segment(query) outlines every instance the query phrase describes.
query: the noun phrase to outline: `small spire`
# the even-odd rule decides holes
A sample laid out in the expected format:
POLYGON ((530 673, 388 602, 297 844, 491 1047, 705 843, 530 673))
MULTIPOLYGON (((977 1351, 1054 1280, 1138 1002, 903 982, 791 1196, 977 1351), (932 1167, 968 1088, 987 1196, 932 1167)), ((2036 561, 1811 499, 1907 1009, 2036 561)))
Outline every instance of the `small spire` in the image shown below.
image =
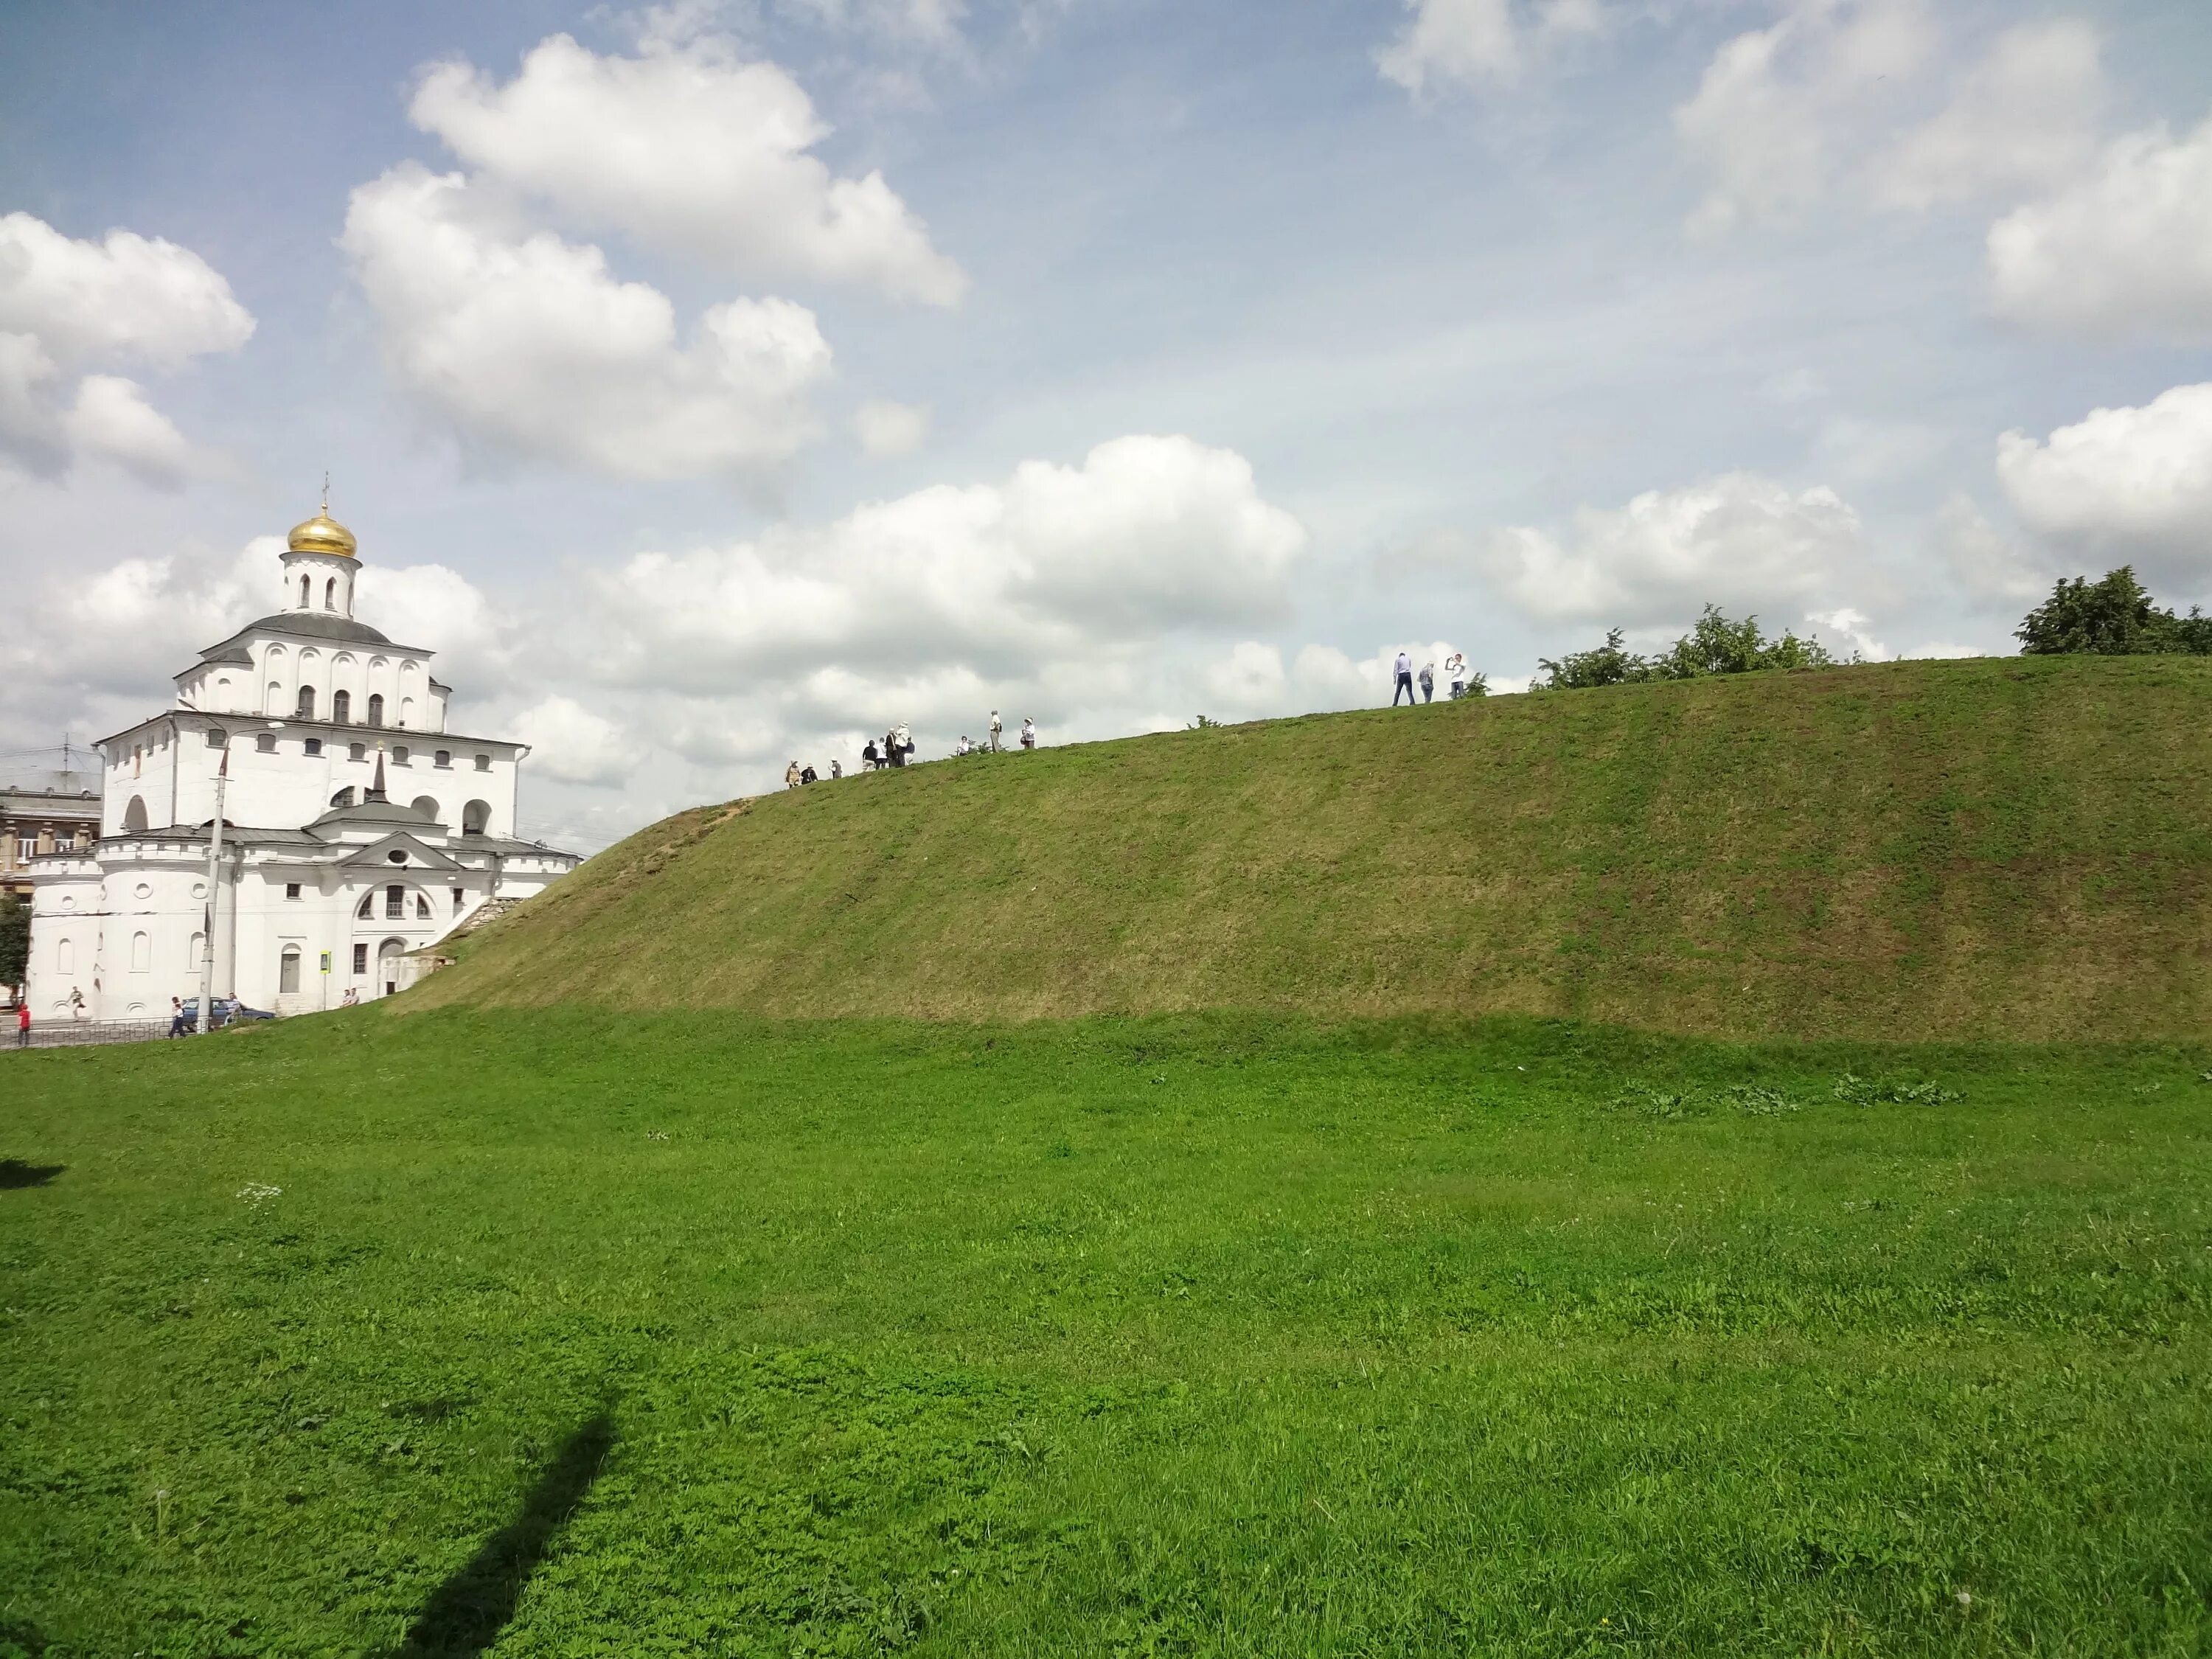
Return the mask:
POLYGON ((373 783, 367 793, 364 803, 383 803, 386 800, 386 788, 385 757, 382 743, 379 743, 376 768, 373 783))
POLYGON ((325 469, 323 479, 320 511, 322 515, 327 517, 329 503, 330 472, 325 469))

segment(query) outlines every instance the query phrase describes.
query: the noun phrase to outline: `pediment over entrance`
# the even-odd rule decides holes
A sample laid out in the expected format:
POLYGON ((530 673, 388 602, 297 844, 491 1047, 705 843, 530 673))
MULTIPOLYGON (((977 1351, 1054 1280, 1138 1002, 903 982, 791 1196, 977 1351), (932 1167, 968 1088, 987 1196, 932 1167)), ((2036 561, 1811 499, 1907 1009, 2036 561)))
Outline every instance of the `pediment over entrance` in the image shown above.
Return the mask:
POLYGON ((342 868, 358 870, 372 867, 380 870, 398 871, 403 869, 457 872, 465 867, 412 835, 398 832, 363 847, 339 861, 342 868), (403 858, 393 858, 395 853, 404 854, 403 858))

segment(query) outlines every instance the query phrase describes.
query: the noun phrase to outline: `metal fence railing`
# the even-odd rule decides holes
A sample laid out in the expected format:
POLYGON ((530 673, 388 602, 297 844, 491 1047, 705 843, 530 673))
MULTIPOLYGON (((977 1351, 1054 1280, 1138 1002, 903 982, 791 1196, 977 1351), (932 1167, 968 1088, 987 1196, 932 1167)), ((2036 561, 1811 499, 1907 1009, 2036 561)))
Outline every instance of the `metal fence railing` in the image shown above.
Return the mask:
POLYGON ((116 1021, 70 1020, 64 1018, 34 1022, 29 1031, 27 1044, 20 1041, 21 1035, 10 1016, 0 1031, 0 1054, 20 1047, 52 1048, 136 1042, 166 1036, 170 1024, 167 1018, 116 1021))

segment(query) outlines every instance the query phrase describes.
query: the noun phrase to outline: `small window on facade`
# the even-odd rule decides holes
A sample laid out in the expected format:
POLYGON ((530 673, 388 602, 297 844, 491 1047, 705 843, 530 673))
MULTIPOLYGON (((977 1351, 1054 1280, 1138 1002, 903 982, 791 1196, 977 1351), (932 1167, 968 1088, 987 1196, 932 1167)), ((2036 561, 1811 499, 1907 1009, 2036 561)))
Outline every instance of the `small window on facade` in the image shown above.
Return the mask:
POLYGON ((303 746, 303 752, 309 757, 319 757, 323 751, 323 744, 321 739, 310 738, 305 740, 303 746))
POLYGON ((353 743, 349 745, 349 760, 355 762, 363 762, 366 758, 366 744, 362 743, 353 743))
POLYGON ((410 763, 410 750, 406 746, 396 746, 392 752, 392 763, 398 765, 405 765, 410 763))
POLYGON ((301 686, 297 694, 295 719, 312 720, 315 718, 316 704, 316 689, 312 686, 301 686))
POLYGON ((305 610, 309 604, 311 578, 303 574, 301 579, 300 592, 300 607, 305 610))
POLYGON ((227 746, 227 733, 222 728, 210 726, 205 732, 206 747, 220 749, 227 746))
POLYGON ((373 727, 381 727, 384 724, 384 699, 381 694, 371 694, 368 702, 368 724, 373 727))
POLYGON ((336 607, 336 581, 334 577, 327 580, 324 604, 326 611, 334 611, 336 607))
POLYGON ((301 952, 295 948, 286 948, 280 959, 280 993, 296 994, 300 988, 301 961, 301 952))
POLYGON ((387 887, 386 893, 385 917, 389 920, 404 920, 405 891, 404 885, 393 884, 387 887))
POLYGON ((331 718, 334 722, 341 724, 349 723, 350 714, 350 692, 346 690, 337 690, 331 696, 331 718))
POLYGON ((453 887, 451 890, 453 908, 457 914, 465 903, 465 890, 460 887, 453 887))
POLYGON ((288 901, 299 901, 301 896, 301 884, 298 883, 288 883, 286 885, 285 896, 288 901))
POLYGON ((276 740, 273 734, 264 732, 256 735, 256 748, 258 752, 265 753, 272 753, 276 751, 276 740))
POLYGON ((416 896, 416 913, 418 920, 430 921, 432 915, 431 907, 427 896, 418 893, 416 896))
POLYGON ((450 769, 452 763, 452 756, 450 751, 440 750, 434 752, 434 763, 438 769, 450 769))
POLYGON ((387 854, 388 860, 393 864, 404 865, 407 860, 407 854, 403 850, 395 849, 387 854))
POLYGON ((357 908, 356 914, 358 919, 372 919, 374 896, 373 893, 364 896, 357 908))
POLYGON ((356 943, 352 948, 352 974, 357 976, 365 975, 368 971, 368 945, 364 943, 356 943))

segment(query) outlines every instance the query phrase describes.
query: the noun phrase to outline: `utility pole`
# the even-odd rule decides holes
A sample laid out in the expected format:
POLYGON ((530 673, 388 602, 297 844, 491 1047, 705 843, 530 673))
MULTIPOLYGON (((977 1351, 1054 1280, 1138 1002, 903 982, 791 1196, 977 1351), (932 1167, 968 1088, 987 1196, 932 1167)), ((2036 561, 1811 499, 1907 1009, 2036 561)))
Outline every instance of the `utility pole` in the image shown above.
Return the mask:
POLYGON ((211 825, 207 891, 207 904, 204 929, 204 947, 202 969, 198 1027, 200 1034, 210 1034, 215 1029, 213 1003, 216 952, 216 925, 217 917, 224 801, 228 765, 228 738, 216 775, 214 813, 211 825))

